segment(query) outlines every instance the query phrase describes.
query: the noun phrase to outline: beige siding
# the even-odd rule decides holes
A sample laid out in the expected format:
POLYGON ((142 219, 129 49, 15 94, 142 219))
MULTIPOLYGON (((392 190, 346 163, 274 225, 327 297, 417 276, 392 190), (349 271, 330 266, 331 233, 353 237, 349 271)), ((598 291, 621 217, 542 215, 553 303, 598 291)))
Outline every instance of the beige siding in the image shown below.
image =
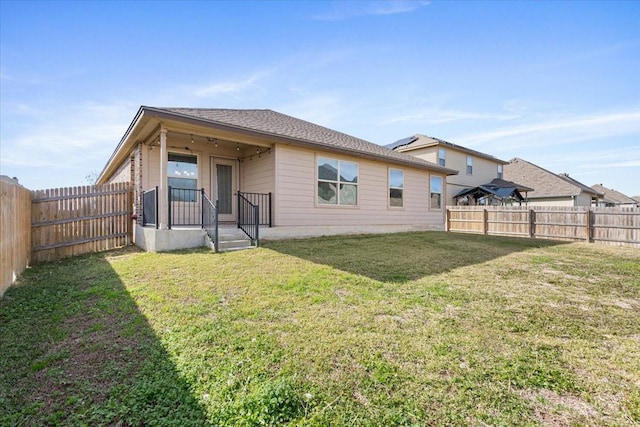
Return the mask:
POLYGON ((534 206, 558 206, 565 207, 580 206, 584 206, 588 207, 591 206, 591 198, 589 194, 583 192, 577 196, 554 197, 542 198, 535 198, 529 199, 529 205, 534 206))
POLYGON ((563 198, 543 198, 529 199, 528 205, 533 206, 556 206, 571 207, 575 205, 571 197, 572 196, 568 196, 563 198))
POLYGON ((497 177, 497 166, 503 163, 472 155, 449 147, 433 146, 405 152, 428 161, 438 164, 438 148, 444 148, 445 152, 445 167, 459 171, 458 175, 454 175, 447 177, 447 196, 445 200, 446 205, 454 205, 453 196, 464 189, 478 186, 489 182, 497 177), (473 157, 473 169, 472 174, 466 174, 467 160, 467 156, 473 157))
POLYGON ((352 157, 282 145, 277 145, 276 150, 276 161, 275 226, 354 225, 412 225, 428 227, 435 229, 444 229, 444 210, 430 210, 428 206, 429 176, 428 171, 376 162, 352 157), (316 178, 316 155, 355 162, 359 164, 358 203, 357 207, 317 205, 316 200, 317 183, 316 178), (400 208, 388 208, 388 167, 404 170, 404 206, 400 208))
POLYGON ((242 192, 257 193, 271 193, 275 192, 275 154, 272 150, 268 152, 244 161, 240 164, 241 170, 241 180, 240 187, 242 192))
POLYGON ((574 206, 591 206, 591 197, 588 193, 581 192, 576 198, 574 204, 574 206))

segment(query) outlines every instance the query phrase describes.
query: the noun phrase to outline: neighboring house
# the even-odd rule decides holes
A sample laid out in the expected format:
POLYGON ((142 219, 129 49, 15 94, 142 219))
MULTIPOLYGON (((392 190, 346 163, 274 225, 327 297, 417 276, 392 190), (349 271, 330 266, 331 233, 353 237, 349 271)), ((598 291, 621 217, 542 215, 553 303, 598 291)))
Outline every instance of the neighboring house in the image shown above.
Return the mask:
POLYGON ((603 194, 602 201, 601 199, 598 203, 599 206, 611 207, 640 207, 640 203, 633 198, 629 197, 622 193, 612 189, 605 187, 601 184, 595 184, 591 186, 593 190, 603 194))
POLYGON ((530 205, 547 206, 590 206, 601 198, 602 194, 572 178, 567 174, 556 174, 534 164, 518 158, 514 158, 504 166, 504 178, 535 189, 527 193, 527 198, 530 205))
POLYGON ((139 245, 149 250, 165 250, 198 245, 204 238, 201 226, 209 205, 207 199, 218 202, 219 222, 236 224, 240 214, 244 222, 246 199, 259 206, 260 236, 270 238, 366 232, 388 232, 431 229, 444 231, 445 213, 442 198, 447 176, 457 174, 455 170, 425 161, 340 132, 270 110, 247 110, 180 108, 157 108, 142 105, 98 178, 98 183, 130 181, 134 188, 134 208, 137 221, 134 238, 139 245), (191 226, 194 237, 189 239, 175 230, 178 225, 191 226))
POLYGON ((460 146, 437 138, 417 134, 387 145, 387 147, 399 152, 409 154, 424 160, 437 164, 441 166, 459 171, 458 174, 447 179, 446 199, 446 206, 455 204, 454 197, 463 191, 486 184, 495 178, 503 179, 503 167, 507 162, 496 158, 490 155, 460 146))

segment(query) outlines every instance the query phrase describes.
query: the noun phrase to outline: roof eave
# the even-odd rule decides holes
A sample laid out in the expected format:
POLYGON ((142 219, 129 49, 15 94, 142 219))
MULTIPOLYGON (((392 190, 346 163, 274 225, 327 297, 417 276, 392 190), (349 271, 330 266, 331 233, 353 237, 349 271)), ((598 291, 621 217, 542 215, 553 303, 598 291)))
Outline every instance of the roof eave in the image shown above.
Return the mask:
POLYGON ((103 183, 105 178, 108 171, 113 168, 113 161, 119 157, 120 153, 124 150, 127 145, 126 143, 133 131, 137 126, 144 114, 144 110, 149 107, 141 106, 118 144, 111 155, 109 159, 100 173, 96 181, 96 185, 97 184, 103 183))
POLYGON ((269 139, 273 142, 290 143, 340 153, 348 153, 360 157, 384 161, 390 163, 414 167, 422 169, 437 171, 447 175, 457 175, 458 171, 440 166, 432 163, 426 164, 419 162, 405 161, 391 157, 341 147, 337 147, 303 139, 290 137, 283 135, 233 125, 212 120, 195 117, 189 115, 173 112, 151 107, 144 107, 149 113, 148 115, 158 118, 173 119, 179 118, 185 122, 198 125, 213 126, 219 129, 243 134, 249 136, 258 136, 269 139))

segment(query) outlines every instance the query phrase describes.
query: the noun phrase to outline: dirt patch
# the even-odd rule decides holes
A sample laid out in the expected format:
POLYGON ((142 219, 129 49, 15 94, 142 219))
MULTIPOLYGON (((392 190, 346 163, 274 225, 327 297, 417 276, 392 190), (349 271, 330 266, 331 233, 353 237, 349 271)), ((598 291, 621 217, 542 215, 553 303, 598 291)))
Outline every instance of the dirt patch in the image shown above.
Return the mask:
POLYGON ((590 419, 595 419, 600 418, 600 414, 587 403, 575 396, 569 395, 560 395, 553 391, 544 389, 538 390, 520 390, 518 394, 532 403, 535 416, 543 424, 551 426, 569 426, 590 419))

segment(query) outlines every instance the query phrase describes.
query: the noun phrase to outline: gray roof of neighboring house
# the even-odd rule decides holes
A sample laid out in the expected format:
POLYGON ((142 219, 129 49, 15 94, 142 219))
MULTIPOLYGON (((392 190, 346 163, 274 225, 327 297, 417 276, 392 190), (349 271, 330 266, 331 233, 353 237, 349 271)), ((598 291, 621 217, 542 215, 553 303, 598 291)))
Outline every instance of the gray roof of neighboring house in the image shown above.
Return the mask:
POLYGON ((503 174, 504 178, 533 188, 535 189, 527 194, 528 198, 561 197, 577 196, 584 192, 594 196, 601 196, 601 193, 589 187, 570 177, 566 174, 556 174, 534 164, 518 158, 514 158, 507 164, 503 168, 503 174))
POLYGON ((141 107, 150 111, 167 112, 175 116, 199 120, 213 124, 220 124, 272 137, 283 138, 305 144, 347 152, 357 155, 371 157, 392 162, 440 171, 449 175, 457 174, 457 171, 405 154, 398 152, 377 144, 370 142, 300 119, 267 109, 219 109, 197 108, 165 108, 141 107))
POLYGON ((471 149, 437 138, 419 134, 418 134, 401 139, 385 146, 388 148, 404 152, 411 151, 416 149, 440 145, 454 149, 483 158, 491 160, 503 164, 507 164, 508 162, 497 158, 491 155, 471 149))
POLYGON ((604 194, 604 198, 606 202, 610 202, 618 204, 637 204, 638 202, 633 198, 629 197, 622 193, 612 189, 605 187, 601 184, 595 184, 590 187, 594 190, 600 193, 604 194))

